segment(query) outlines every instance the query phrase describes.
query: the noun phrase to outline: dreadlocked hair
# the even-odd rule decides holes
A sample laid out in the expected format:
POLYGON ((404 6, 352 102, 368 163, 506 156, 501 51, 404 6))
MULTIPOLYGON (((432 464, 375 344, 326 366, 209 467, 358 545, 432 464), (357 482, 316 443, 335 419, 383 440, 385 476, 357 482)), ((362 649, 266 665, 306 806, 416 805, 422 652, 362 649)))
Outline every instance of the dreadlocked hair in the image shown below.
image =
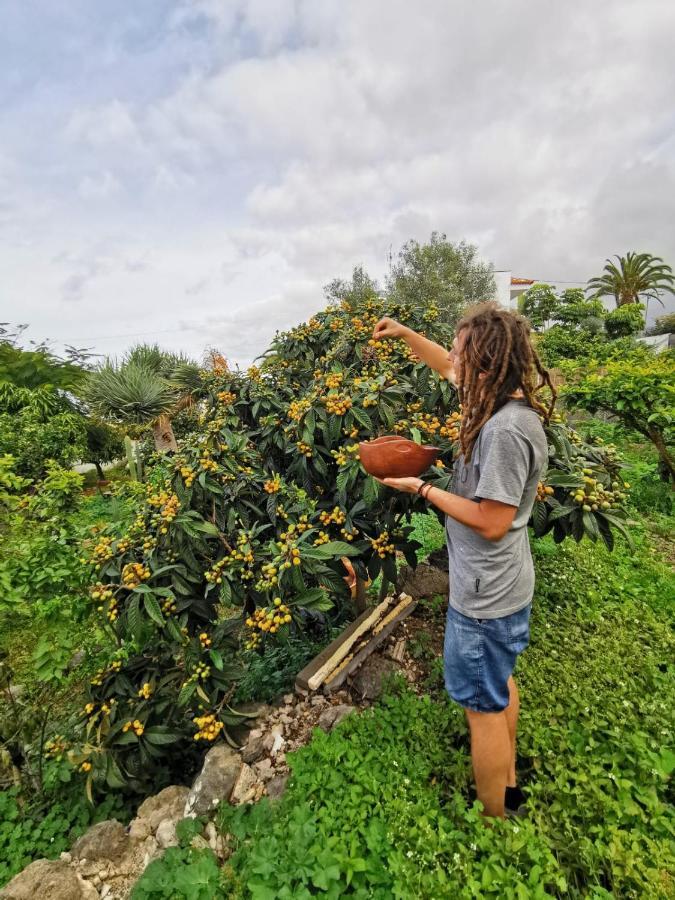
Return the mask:
POLYGON ((461 451, 467 463, 470 459, 473 449, 482 427, 494 413, 504 406, 516 391, 521 391, 527 404, 548 422, 553 412, 557 395, 548 372, 544 369, 531 341, 529 324, 524 317, 493 302, 486 302, 473 308, 457 325, 457 334, 466 333, 457 371, 458 393, 462 411, 462 421, 459 438, 461 451), (546 404, 537 396, 544 387, 550 391, 550 401, 546 404))

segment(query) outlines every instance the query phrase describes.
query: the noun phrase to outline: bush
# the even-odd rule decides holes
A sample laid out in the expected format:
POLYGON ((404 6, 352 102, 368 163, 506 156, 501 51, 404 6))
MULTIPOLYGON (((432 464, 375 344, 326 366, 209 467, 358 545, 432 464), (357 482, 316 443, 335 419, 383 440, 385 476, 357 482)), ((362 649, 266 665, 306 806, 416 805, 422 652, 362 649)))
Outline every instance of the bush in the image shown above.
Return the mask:
POLYGON ((609 337, 613 339, 635 335, 644 330, 644 313, 645 307, 641 304, 626 304, 607 314, 605 321, 605 326, 609 337))
POLYGON ((12 414, 6 413, 0 414, 0 454, 11 454, 15 457, 17 474, 34 479, 41 479, 45 474, 50 460, 62 467, 68 468, 76 461, 83 457, 86 451, 86 420, 81 415, 70 412, 57 412, 44 419, 28 407, 12 414))

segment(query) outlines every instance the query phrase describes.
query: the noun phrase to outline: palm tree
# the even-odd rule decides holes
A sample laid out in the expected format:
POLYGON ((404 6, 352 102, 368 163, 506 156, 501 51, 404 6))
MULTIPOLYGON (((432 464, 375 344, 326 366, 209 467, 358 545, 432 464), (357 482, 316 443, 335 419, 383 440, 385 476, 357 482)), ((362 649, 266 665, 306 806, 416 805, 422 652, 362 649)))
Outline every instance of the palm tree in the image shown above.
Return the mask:
POLYGON ((139 429, 152 428, 156 451, 165 452, 178 450, 171 420, 176 414, 193 403, 201 388, 200 370, 197 364, 184 357, 164 352, 158 346, 140 345, 131 350, 121 364, 108 360, 90 375, 86 389, 86 399, 98 414, 115 422, 139 429))
POLYGON ((625 257, 617 256, 618 265, 607 259, 602 275, 589 280, 586 290, 594 292, 593 297, 613 296, 618 307, 628 304, 640 302, 643 297, 646 301, 653 299, 664 305, 659 295, 661 291, 675 294, 675 277, 670 266, 660 258, 647 253, 628 252, 625 257))

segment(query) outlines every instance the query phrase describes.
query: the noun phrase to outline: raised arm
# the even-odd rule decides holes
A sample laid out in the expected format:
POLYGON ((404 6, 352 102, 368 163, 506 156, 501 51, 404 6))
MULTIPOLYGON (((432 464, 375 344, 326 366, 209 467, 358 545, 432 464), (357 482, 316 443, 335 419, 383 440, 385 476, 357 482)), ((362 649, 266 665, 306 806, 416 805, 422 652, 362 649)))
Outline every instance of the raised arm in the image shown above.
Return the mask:
POLYGON ((389 317, 384 317, 376 324, 373 334, 374 339, 379 340, 386 338, 397 338, 405 340, 415 354, 427 365, 448 380, 452 381, 453 369, 448 350, 389 317))

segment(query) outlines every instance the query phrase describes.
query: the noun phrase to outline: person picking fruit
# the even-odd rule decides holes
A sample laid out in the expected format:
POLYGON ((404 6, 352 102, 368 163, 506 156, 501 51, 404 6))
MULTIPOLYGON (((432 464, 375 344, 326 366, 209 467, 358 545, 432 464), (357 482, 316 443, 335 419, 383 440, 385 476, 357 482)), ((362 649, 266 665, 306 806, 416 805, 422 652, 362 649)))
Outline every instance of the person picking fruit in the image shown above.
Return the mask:
POLYGON ((451 491, 444 491, 415 477, 378 479, 391 488, 419 494, 445 514, 450 578, 450 590, 444 644, 444 677, 447 693, 465 709, 471 733, 471 753, 476 791, 486 816, 499 817, 518 810, 524 799, 516 780, 516 736, 520 702, 513 671, 518 657, 529 644, 529 622, 534 586, 534 570, 529 544, 527 525, 548 458, 547 442, 542 423, 551 418, 556 392, 532 345, 528 322, 521 316, 492 302, 475 307, 458 323, 451 352, 389 317, 376 323, 372 337, 403 339, 419 359, 456 385, 462 410, 459 439, 460 451, 454 465, 451 491), (538 396, 544 387, 551 393, 548 405, 538 396))

